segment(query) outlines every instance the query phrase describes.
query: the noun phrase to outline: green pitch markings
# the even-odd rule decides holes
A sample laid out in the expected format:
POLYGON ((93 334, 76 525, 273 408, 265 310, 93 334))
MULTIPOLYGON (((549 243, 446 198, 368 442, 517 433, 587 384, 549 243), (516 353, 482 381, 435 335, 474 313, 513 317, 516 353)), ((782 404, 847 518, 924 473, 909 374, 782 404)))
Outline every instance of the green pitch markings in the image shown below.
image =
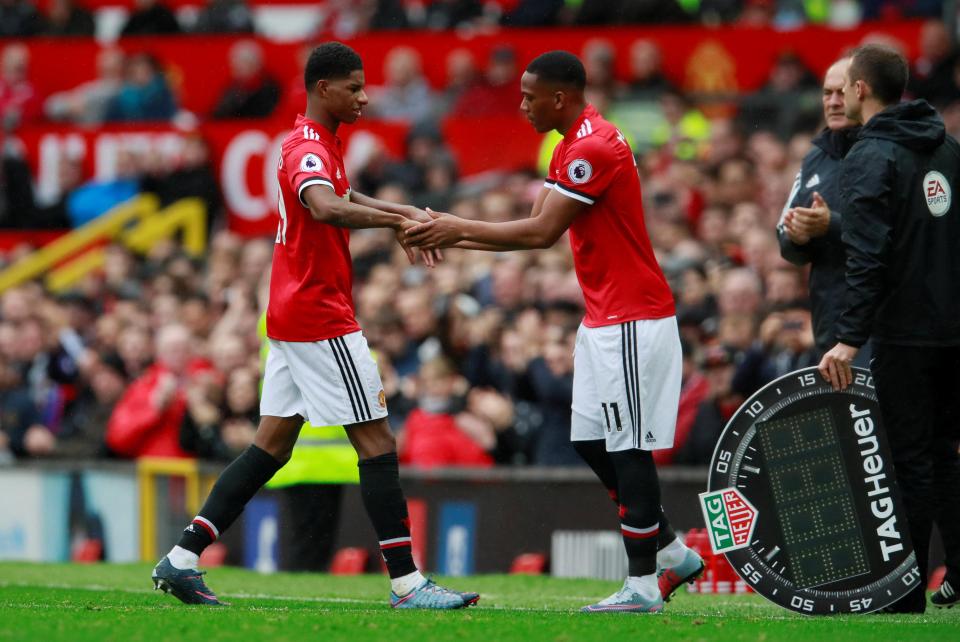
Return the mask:
POLYGON ((459 642, 541 641, 574 642, 585 640, 745 641, 831 642, 895 640, 899 642, 960 639, 960 610, 934 611, 922 616, 880 615, 807 618, 782 609, 756 596, 719 596, 688 594, 681 589, 661 615, 609 614, 580 614, 576 609, 616 591, 620 583, 591 580, 565 580, 543 577, 489 575, 469 578, 437 578, 455 589, 479 591, 483 597, 476 608, 450 612, 392 611, 387 603, 388 584, 384 576, 337 577, 313 574, 262 575, 234 568, 214 568, 207 579, 219 596, 232 604, 225 608, 183 606, 172 597, 151 589, 150 565, 55 565, 0 562, 0 640, 93 642, 170 640, 211 642, 261 640, 276 642, 287 640, 374 642, 430 642, 452 640, 459 642))

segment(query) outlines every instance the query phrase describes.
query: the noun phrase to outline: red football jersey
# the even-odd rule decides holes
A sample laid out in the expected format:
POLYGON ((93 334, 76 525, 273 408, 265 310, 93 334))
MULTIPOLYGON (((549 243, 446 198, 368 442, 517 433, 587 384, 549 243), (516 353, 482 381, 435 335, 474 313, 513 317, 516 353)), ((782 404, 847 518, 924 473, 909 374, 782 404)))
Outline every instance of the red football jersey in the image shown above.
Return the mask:
POLYGON ((586 306, 585 325, 589 327, 612 325, 635 320, 664 318, 675 314, 673 295, 657 262, 646 230, 639 177, 634 157, 624 136, 589 104, 554 150, 545 186, 592 206, 576 218, 570 228, 570 238, 577 276, 584 294, 586 306))
POLYGON ((277 176, 279 183, 279 222, 274 251, 267 316, 267 334, 271 339, 294 342, 312 342, 349 334, 360 329, 355 317, 352 295, 352 264, 349 249, 349 230, 315 220, 302 199, 303 191, 314 184, 333 189, 337 196, 349 199, 350 189, 343 163, 341 141, 323 126, 299 115, 293 131, 283 140, 277 176))

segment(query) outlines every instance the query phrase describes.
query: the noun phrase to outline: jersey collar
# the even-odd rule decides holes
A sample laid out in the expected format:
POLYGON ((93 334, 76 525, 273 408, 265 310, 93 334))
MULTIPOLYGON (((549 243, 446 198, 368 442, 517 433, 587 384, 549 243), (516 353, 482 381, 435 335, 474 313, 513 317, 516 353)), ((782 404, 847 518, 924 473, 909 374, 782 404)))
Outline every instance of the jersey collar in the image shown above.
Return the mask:
POLYGON ((295 129, 302 129, 306 126, 313 130, 319 136, 321 140, 341 148, 342 144, 339 138, 325 127, 302 114, 298 114, 295 124, 295 129))
POLYGON ((599 118, 600 116, 599 112, 592 106, 594 105, 588 103, 577 119, 570 128, 564 135, 564 140, 569 141, 574 140, 578 137, 578 133, 584 121, 589 118, 599 118))

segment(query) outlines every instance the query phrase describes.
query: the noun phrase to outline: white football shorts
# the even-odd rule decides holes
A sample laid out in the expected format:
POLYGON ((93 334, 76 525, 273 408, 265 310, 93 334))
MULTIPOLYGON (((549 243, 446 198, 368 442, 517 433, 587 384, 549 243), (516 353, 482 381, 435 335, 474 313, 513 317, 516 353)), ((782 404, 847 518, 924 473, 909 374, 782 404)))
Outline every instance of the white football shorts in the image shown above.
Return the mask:
POLYGON ((339 337, 313 342, 288 342, 269 339, 270 348, 266 363, 260 406, 260 415, 282 417, 300 415, 316 426, 349 425, 386 417, 388 413, 382 384, 376 363, 371 355, 367 342, 361 331, 339 337))
POLYGON ((631 321, 622 324, 592 328, 581 325, 577 333, 574 356, 574 375, 572 409, 571 440, 578 441, 605 439, 608 452, 633 449, 652 450, 670 448, 673 444, 682 379, 682 355, 676 317, 631 321))

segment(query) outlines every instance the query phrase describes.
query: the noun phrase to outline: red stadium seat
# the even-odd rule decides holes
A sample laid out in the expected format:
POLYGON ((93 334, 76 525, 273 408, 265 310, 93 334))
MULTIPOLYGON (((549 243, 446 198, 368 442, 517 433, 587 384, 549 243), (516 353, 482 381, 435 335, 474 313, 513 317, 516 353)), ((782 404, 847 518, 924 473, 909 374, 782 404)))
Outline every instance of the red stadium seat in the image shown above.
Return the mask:
POLYGON ((226 545, 221 542, 214 542, 203 551, 200 560, 200 565, 204 567, 218 567, 224 564, 228 551, 226 545))
POLYGON ((331 574, 338 575, 357 575, 365 572, 369 555, 368 550, 358 547, 347 547, 337 551, 333 559, 330 569, 331 574))
POLYGON ((102 561, 103 557, 103 545, 101 540, 97 539, 86 539, 73 547, 71 558, 73 562, 88 563, 93 563, 102 561))
POLYGON ((510 568, 510 574, 540 575, 545 573, 547 569, 547 555, 540 553, 525 553, 516 557, 513 561, 510 568))

